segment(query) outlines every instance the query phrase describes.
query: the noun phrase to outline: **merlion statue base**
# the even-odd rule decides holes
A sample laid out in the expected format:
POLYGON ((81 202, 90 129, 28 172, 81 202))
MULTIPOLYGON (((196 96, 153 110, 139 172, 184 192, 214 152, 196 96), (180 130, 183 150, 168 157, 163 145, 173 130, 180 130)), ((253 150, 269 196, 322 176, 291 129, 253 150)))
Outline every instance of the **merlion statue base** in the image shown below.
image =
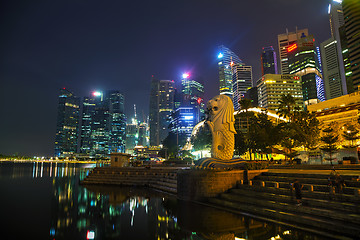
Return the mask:
POLYGON ((246 161, 242 159, 239 158, 237 159, 223 160, 214 158, 205 158, 197 161, 195 165, 195 168, 199 169, 203 169, 222 170, 227 170, 240 169, 244 169, 244 166, 246 161))

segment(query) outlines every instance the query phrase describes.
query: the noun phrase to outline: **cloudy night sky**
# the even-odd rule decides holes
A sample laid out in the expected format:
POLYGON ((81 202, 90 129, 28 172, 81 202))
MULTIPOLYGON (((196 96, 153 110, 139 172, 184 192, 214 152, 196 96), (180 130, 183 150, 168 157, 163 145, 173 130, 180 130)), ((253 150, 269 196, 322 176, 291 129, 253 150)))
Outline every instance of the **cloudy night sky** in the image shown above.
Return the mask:
POLYGON ((18 154, 52 156, 54 152, 54 140, 56 127, 57 107, 59 89, 65 87, 81 98, 88 95, 95 90, 119 90, 124 93, 126 113, 128 118, 133 116, 133 103, 137 106, 137 113, 141 120, 148 115, 148 111, 151 76, 179 81, 183 72, 189 72, 203 81, 205 86, 205 101, 218 93, 217 46, 223 44, 231 49, 248 65, 253 67, 254 81, 261 77, 260 57, 262 46, 273 46, 278 56, 277 35, 289 30, 308 28, 310 34, 314 34, 317 45, 331 36, 327 10, 330 0, 157 0, 149 1, 141 0, 125 1, 105 0, 101 1, 89 0, 25 0, 21 1, 5 0, 0 3, 1 56, 0 71, 1 84, 0 89, 0 154, 18 154))

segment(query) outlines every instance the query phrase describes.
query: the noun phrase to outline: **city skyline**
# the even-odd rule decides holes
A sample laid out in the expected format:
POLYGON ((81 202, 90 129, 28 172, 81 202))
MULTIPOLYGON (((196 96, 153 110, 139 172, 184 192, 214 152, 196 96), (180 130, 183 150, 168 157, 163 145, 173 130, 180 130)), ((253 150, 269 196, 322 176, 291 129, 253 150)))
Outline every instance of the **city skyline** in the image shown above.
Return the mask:
POLYGON ((118 89, 125 95, 125 111, 128 118, 133 112, 132 105, 136 104, 139 115, 148 115, 148 104, 150 92, 151 74, 160 79, 181 80, 182 73, 189 72, 199 75, 204 79, 205 93, 205 102, 218 93, 217 45, 224 45, 233 50, 247 65, 252 66, 255 81, 261 74, 261 63, 260 58, 262 47, 273 46, 277 50, 277 35, 289 30, 308 28, 315 36, 319 43, 331 37, 327 11, 329 0, 313 1, 250 1, 243 3, 228 1, 188 1, 170 2, 165 1, 145 2, 139 7, 139 3, 104 3, 98 4, 94 2, 42 2, 32 3, 25 1, 19 4, 8 1, 2 4, 2 15, 1 28, 4 35, 2 42, 1 76, 2 84, 0 98, 3 115, 1 119, 2 133, 0 152, 2 154, 52 155, 56 122, 56 112, 58 89, 65 87, 79 97, 86 97, 90 91, 118 89))

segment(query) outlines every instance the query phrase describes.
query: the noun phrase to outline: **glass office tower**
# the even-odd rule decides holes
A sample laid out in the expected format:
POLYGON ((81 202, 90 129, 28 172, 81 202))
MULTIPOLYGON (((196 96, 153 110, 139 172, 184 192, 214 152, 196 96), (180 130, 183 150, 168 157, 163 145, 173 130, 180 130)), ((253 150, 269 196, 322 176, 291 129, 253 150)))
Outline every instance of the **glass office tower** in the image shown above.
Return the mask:
POLYGON ((277 66, 277 60, 275 51, 272 46, 268 46, 270 47, 264 47, 262 48, 261 59, 262 75, 269 74, 276 74, 278 73, 277 66))
POLYGON ((228 48, 223 45, 221 45, 218 49, 218 54, 217 58, 218 58, 219 80, 219 86, 220 94, 224 94, 232 98, 233 91, 232 88, 233 84, 232 75, 232 67, 236 64, 242 64, 242 62, 240 58, 232 51, 228 48))
POLYGON ((290 74, 294 74, 301 77, 302 85, 303 96, 303 100, 308 104, 310 100, 313 101, 325 101, 325 94, 324 83, 322 77, 318 55, 318 52, 314 44, 315 40, 312 34, 308 36, 304 36, 296 41, 297 42, 289 46, 287 50, 288 54, 288 67, 290 74))
POLYGON ((67 157, 71 156, 77 152, 78 129, 79 119, 79 111, 80 99, 71 92, 64 88, 60 90, 58 101, 57 125, 56 129, 55 144, 55 157, 67 157))

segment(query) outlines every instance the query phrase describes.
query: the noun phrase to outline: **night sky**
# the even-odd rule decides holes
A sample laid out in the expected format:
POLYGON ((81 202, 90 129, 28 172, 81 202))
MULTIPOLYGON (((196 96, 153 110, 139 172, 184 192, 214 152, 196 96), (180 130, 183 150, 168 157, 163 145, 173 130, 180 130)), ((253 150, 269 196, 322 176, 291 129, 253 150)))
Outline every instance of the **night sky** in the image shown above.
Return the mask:
POLYGON ((314 34, 318 45, 330 37, 330 30, 327 9, 330 0, 148 0, 137 1, 83 0, 26 0, 22 1, 2 0, 0 6, 1 53, 0 74, 1 83, 0 90, 0 153, 53 156, 56 126, 57 106, 59 89, 65 87, 80 97, 88 96, 93 90, 121 90, 125 96, 127 118, 133 116, 133 104, 137 105, 137 112, 140 119, 148 114, 149 97, 151 76, 179 81, 182 73, 188 71, 203 80, 205 87, 205 101, 218 93, 217 46, 223 44, 231 49, 247 64, 253 66, 254 80, 258 79, 261 74, 260 60, 261 48, 265 46, 273 46, 278 54, 277 35, 286 31, 295 31, 296 25, 299 29, 308 28, 310 34, 314 34))

